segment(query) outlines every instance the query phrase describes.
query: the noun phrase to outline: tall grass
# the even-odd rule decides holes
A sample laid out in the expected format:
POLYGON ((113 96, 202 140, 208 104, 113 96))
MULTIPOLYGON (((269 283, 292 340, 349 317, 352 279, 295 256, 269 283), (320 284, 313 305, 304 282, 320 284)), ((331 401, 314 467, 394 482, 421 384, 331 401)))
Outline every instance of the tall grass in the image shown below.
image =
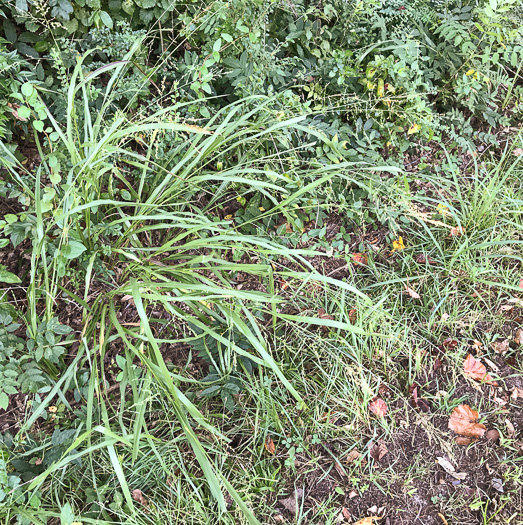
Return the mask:
MULTIPOLYGON (((370 299, 350 284, 320 275, 304 257, 318 253, 289 249, 269 239, 239 233, 230 221, 214 220, 195 203, 185 199, 186 191, 210 193, 207 210, 232 188, 261 192, 273 205, 262 216, 278 215, 290 222, 292 206, 297 199, 334 178, 344 178, 350 183, 365 185, 367 166, 344 163, 326 167, 310 159, 289 165, 298 152, 288 137, 305 134, 310 142, 327 141, 321 134, 300 124, 303 117, 280 121, 274 118, 269 97, 251 97, 221 110, 202 127, 175 121, 181 106, 165 108, 140 120, 116 110, 111 100, 111 88, 120 80, 138 44, 121 62, 110 64, 84 78, 81 58, 71 77, 67 93, 67 112, 64 124, 57 122, 49 108, 46 113, 59 139, 53 144, 34 135, 43 161, 33 174, 18 175, 25 170, 4 147, 12 177, 22 181, 34 207, 35 227, 31 260, 31 283, 28 289, 27 325, 36 334, 39 318, 49 319, 57 314, 56 299, 60 294, 81 309, 83 328, 78 335, 79 349, 71 363, 16 436, 19 443, 58 395, 70 410, 66 392, 75 383, 78 370, 88 368, 90 376, 87 393, 80 402, 85 406, 84 419, 78 422, 76 438, 62 457, 24 487, 27 493, 52 492, 79 459, 83 461, 85 474, 74 473, 71 478, 88 475, 98 495, 103 493, 96 472, 100 457, 109 462, 130 518, 139 514, 129 478, 135 465, 150 456, 167 475, 168 469, 159 450, 163 443, 151 431, 148 414, 153 390, 160 393, 175 418, 172 424, 179 447, 189 446, 205 480, 205 487, 194 485, 194 477, 181 454, 181 476, 193 487, 202 503, 210 496, 215 502, 218 517, 228 511, 225 494, 229 493, 249 524, 259 523, 246 502, 216 460, 215 444, 227 442, 222 432, 205 417, 184 391, 201 384, 197 379, 176 372, 164 361, 163 348, 209 336, 221 344, 220 373, 229 374, 241 355, 265 370, 304 408, 307 403, 279 367, 269 335, 279 321, 301 325, 320 324, 355 334, 367 333, 344 316, 334 320, 319 320, 316 316, 282 313, 276 290, 275 261, 283 278, 337 287, 368 307, 370 299), (82 283, 64 278, 63 257, 72 243, 80 243, 88 255, 84 260, 85 278, 82 283), (104 358, 115 350, 125 361, 117 404, 109 394, 110 378, 104 358), (99 112, 92 113, 87 89, 94 78, 110 73, 104 101, 99 112), (155 161, 155 140, 164 133, 183 137, 167 159, 155 161), (233 286, 232 277, 241 271, 261 283, 258 291, 244 291, 233 286), (288 144, 275 157, 246 154, 254 146, 261 152, 266 141, 288 144), (124 296, 135 314, 132 323, 121 322, 118 313, 124 296), (101 288, 95 266, 101 261, 114 275, 101 288), (114 179, 129 191, 133 199, 124 201, 111 194, 114 179), (222 327, 241 335, 250 345, 248 351, 223 334, 222 327), (285 169, 304 184, 290 193, 286 188, 285 169), (44 187, 55 192, 51 210, 42 206, 44 187), (50 159, 57 154, 63 157, 61 179, 50 159), (216 165, 234 155, 239 163, 216 171, 216 165), (229 254, 240 249, 245 255, 241 262, 232 262, 229 254), (131 182, 121 167, 132 165, 136 179, 131 182)), ((32 512, 26 506, 17 512, 32 512)), ((106 509, 100 515, 110 519, 106 509)))

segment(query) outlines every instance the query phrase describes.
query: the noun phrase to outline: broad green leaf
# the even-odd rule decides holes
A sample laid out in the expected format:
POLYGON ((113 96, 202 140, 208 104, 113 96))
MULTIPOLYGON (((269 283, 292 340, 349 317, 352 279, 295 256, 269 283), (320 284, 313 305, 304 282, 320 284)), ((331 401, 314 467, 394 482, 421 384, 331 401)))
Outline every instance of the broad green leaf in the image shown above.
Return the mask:
POLYGON ((69 241, 68 245, 65 246, 62 251, 65 258, 70 260, 78 258, 80 255, 86 251, 86 247, 81 243, 73 240, 74 241, 69 241))

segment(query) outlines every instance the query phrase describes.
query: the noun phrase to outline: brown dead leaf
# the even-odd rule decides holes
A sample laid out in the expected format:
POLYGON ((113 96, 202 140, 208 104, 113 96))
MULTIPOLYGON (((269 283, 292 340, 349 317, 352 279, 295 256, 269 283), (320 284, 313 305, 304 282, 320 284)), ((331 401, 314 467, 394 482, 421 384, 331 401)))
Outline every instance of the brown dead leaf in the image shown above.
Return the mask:
POLYGON ((410 297, 414 299, 421 299, 420 295, 415 291, 411 288, 407 286, 405 286, 405 290, 410 297))
POLYGON ((418 397, 418 390, 419 386, 415 383, 409 387, 409 392, 412 397, 410 403, 413 408, 418 409, 426 413, 430 411, 430 407, 427 401, 422 398, 418 397))
POLYGON ((499 440, 500 434, 498 430, 496 429, 492 429, 488 431, 487 430, 486 436, 487 440, 494 442, 498 440, 499 440))
POLYGON ((147 503, 147 499, 143 496, 141 489, 134 489, 132 492, 132 499, 136 501, 142 505, 146 506, 148 502, 147 503))
POLYGON ((462 436, 477 438, 482 437, 486 430, 485 425, 478 423, 479 414, 467 405, 458 405, 453 411, 449 419, 448 426, 449 429, 462 436))
POLYGON ((518 156, 523 155, 523 148, 517 148, 512 151, 513 155, 518 156))
POLYGON ((352 490, 349 494, 349 499, 352 499, 358 496, 358 493, 354 490, 352 490))
POLYGON ((468 445, 474 441, 470 438, 461 436, 457 436, 455 440, 456 444, 464 446, 468 445))
POLYGON ((387 413, 388 408, 386 403, 380 398, 375 398, 374 400, 369 403, 369 409, 372 413, 378 417, 384 417, 387 413))
POLYGON ((268 436, 265 441, 264 446, 266 450, 269 454, 274 455, 275 453, 276 448, 274 443, 270 436, 268 436))
POLYGON ((318 311, 318 316, 321 320, 322 319, 334 320, 334 316, 330 315, 331 314, 326 314, 325 310, 322 308, 321 307, 318 311))
POLYGON ((437 264, 437 261, 436 261, 428 256, 427 256, 424 254, 420 254, 416 256, 415 261, 420 264, 427 264, 427 263, 431 265, 437 264))
POLYGON ((357 521, 354 525, 374 525, 374 520, 379 520, 383 518, 379 516, 369 516, 365 518, 364 518, 361 520, 357 521))
POLYGON ((352 463, 361 457, 361 453, 357 450, 356 449, 352 449, 349 453, 345 459, 345 463, 348 464, 352 463))
POLYGON ((485 367, 480 361, 476 359, 469 353, 463 364, 464 370, 465 375, 473 379, 485 382, 494 386, 498 386, 498 385, 487 372, 485 367))
POLYGON ((346 507, 343 507, 341 511, 343 516, 346 521, 350 521, 351 519, 351 515, 349 511, 346 507))
POLYGON ((353 324, 356 322, 357 318, 357 310, 354 308, 352 308, 349 312, 348 318, 350 323, 353 324))
POLYGON ((502 341, 494 341, 491 345, 495 352, 502 355, 506 353, 509 349, 509 343, 508 339, 506 339, 502 341))
POLYGON ((292 514, 296 514, 300 499, 303 498, 304 493, 302 488, 296 489, 294 494, 290 496, 278 501, 286 510, 292 514))
POLYGON ((516 331, 514 339, 514 342, 518 345, 523 345, 523 329, 519 328, 516 331))
POLYGON ((379 462, 388 452, 388 450, 383 440, 380 439, 376 442, 369 442, 367 446, 369 449, 369 454, 374 460, 379 462))

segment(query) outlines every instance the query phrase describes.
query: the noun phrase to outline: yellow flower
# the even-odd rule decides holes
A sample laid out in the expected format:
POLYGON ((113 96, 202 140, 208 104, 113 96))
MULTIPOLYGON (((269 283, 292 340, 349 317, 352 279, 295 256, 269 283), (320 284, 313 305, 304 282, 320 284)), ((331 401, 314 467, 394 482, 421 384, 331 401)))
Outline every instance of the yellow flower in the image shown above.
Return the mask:
POLYGON ((391 255, 396 251, 400 251, 404 249, 405 249, 405 244, 404 246, 403 240, 401 236, 399 236, 398 240, 394 240, 393 243, 393 249, 391 253, 391 255))
POLYGON ((438 213, 445 216, 446 215, 450 215, 450 212, 448 211, 448 207, 440 203, 440 204, 437 205, 438 213))

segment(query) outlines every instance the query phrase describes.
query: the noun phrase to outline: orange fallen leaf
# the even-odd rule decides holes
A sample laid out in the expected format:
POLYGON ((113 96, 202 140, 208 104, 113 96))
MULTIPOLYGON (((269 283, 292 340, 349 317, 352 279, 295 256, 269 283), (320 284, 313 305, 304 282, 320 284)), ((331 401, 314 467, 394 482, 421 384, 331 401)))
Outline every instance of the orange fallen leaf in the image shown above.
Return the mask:
POLYGON ((497 384, 487 372, 486 368, 480 361, 476 359, 469 353, 463 364, 464 368, 464 372, 467 376, 480 381, 490 384, 494 386, 498 386, 497 384))
POLYGON ((348 316, 349 320, 350 323, 353 324, 356 322, 357 318, 357 310, 354 308, 352 308, 349 312, 348 316))
POLYGON ((449 429, 462 436, 477 438, 482 437, 486 430, 485 425, 478 423, 479 413, 470 408, 468 405, 458 405, 453 411, 449 419, 448 426, 449 429))
POLYGON ((380 398, 375 398, 374 400, 369 403, 369 409, 372 413, 378 417, 384 417, 387 413, 388 408, 386 403, 380 398))
POLYGON ((361 520, 357 521, 354 525, 374 525, 374 520, 379 520, 383 518, 379 516, 370 516, 365 518, 364 518, 361 520))
POLYGON ((271 437, 267 437, 267 438, 264 445, 266 447, 265 448, 269 454, 274 455, 275 453, 276 448, 274 443, 271 437))
POLYGON ((366 254, 358 253, 354 253, 352 254, 351 255, 351 261, 356 265, 367 265, 368 260, 368 256, 366 254))

